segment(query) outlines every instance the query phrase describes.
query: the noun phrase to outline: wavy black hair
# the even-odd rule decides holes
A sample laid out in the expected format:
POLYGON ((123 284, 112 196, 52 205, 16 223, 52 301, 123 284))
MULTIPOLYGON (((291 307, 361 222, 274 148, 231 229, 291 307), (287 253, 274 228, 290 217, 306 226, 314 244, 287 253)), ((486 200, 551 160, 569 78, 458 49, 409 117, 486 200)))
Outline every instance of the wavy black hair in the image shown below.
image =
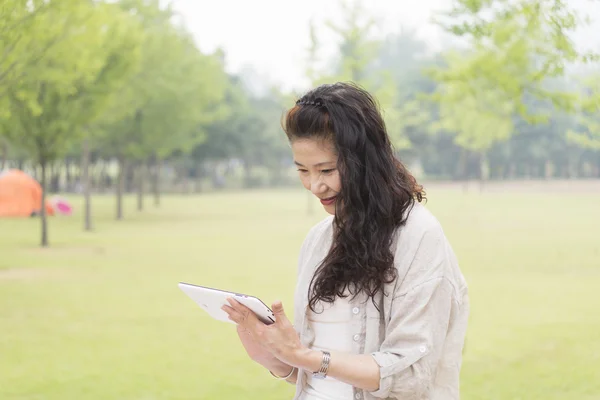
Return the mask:
POLYGON ((388 283, 392 283, 397 277, 391 246, 396 229, 404 224, 415 201, 421 202, 426 198, 423 188, 396 157, 376 100, 365 90, 355 83, 339 83, 322 85, 305 93, 286 114, 283 121, 283 128, 289 141, 308 138, 330 140, 334 145, 338 158, 337 165, 341 181, 341 188, 335 210, 333 243, 327 255, 317 269, 310 284, 309 307, 315 312, 318 301, 332 303, 337 296, 348 297, 346 290, 354 297, 363 291, 375 302, 375 296, 388 283))

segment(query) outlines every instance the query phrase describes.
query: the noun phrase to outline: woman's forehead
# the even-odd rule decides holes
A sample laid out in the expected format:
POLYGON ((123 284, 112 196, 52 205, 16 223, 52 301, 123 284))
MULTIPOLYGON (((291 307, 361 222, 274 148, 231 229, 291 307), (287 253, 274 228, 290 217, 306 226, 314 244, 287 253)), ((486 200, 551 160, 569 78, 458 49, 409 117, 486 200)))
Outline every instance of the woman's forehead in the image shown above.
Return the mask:
POLYGON ((337 154, 334 145, 330 140, 318 139, 298 139, 291 143, 294 158, 296 163, 314 165, 328 163, 335 163, 337 160, 337 154))

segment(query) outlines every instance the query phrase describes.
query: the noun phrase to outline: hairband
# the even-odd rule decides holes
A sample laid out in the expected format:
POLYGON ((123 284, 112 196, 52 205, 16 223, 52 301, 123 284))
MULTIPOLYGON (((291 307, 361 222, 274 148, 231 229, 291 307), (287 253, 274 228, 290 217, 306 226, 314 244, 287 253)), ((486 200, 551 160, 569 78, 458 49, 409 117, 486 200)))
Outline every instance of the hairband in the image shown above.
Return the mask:
POLYGON ((319 101, 311 101, 303 100, 299 100, 295 103, 298 105, 313 105, 318 107, 322 107, 323 105, 323 103, 319 101))

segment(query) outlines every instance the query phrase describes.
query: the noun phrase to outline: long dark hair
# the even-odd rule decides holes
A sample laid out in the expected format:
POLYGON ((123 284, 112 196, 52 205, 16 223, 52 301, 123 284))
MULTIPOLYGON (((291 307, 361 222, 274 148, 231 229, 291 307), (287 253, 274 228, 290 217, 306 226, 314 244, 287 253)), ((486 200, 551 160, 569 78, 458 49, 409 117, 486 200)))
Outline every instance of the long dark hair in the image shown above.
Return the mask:
POLYGON ((332 303, 337 296, 346 297, 346 288, 354 296, 364 291, 372 300, 385 284, 395 281, 397 275, 391 246, 396 229, 405 223, 409 212, 415 201, 421 202, 425 197, 423 188, 396 157, 377 103, 367 91, 352 83, 336 83, 317 87, 301 97, 287 113, 283 122, 283 128, 290 142, 303 138, 326 139, 333 141, 338 157, 338 168, 341 181, 341 190, 338 196, 334 220, 334 234, 332 246, 313 277, 309 292, 309 306, 314 312, 318 301, 332 303))

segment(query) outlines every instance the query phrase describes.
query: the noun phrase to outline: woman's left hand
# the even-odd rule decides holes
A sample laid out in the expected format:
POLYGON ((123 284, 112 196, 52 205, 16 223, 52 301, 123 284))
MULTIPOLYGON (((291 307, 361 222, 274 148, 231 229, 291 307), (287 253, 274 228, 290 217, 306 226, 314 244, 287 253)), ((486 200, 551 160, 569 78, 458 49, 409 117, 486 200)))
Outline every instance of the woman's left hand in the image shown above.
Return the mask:
POLYGON ((224 305, 222 309, 229 315, 229 319, 237 323, 239 328, 246 330, 259 343, 268 351, 280 360, 289 365, 297 367, 300 356, 309 349, 302 346, 297 333, 294 327, 285 314, 282 303, 280 301, 273 303, 272 308, 276 321, 272 325, 267 325, 260 321, 254 313, 247 307, 230 297, 228 300, 230 306, 224 305))

